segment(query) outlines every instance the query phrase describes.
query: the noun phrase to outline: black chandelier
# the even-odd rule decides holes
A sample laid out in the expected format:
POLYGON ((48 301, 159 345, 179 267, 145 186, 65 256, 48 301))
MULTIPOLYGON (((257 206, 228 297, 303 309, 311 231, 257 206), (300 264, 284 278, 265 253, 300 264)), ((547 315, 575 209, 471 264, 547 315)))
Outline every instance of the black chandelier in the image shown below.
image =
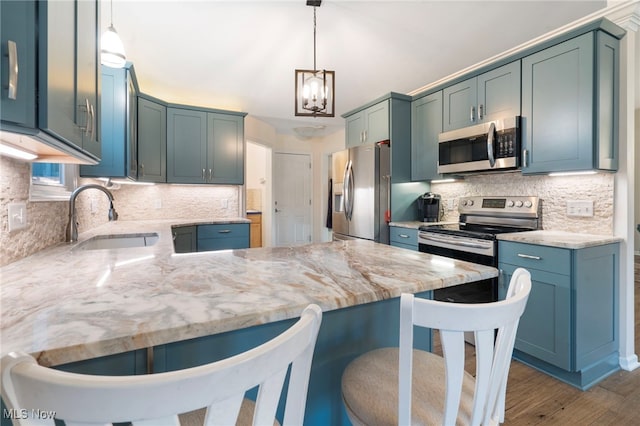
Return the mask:
POLYGON ((295 116, 334 117, 335 99, 334 100, 335 86, 335 71, 322 70, 318 70, 316 66, 316 7, 320 6, 322 0, 307 0, 307 6, 313 6, 314 11, 313 30, 314 45, 313 43, 313 70, 295 70, 295 116))

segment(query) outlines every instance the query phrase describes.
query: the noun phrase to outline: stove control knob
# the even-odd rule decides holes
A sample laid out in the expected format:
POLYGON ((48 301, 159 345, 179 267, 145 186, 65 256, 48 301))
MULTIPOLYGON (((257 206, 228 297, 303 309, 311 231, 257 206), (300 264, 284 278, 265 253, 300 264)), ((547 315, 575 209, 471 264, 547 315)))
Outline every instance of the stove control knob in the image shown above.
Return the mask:
POLYGON ((467 200, 463 200, 462 202, 461 200, 461 205, 464 207, 466 207, 468 203, 467 200))
POLYGON ((514 201, 510 200, 508 200, 507 203, 507 207, 513 207, 514 205, 514 201))
POLYGON ((516 207, 521 208, 523 206, 523 202, 519 200, 517 201, 516 202, 516 207))
POLYGON ((532 202, 528 200, 526 202, 525 200, 524 206, 527 208, 531 208, 532 206, 532 202))
POLYGON ((474 201, 473 200, 469 200, 468 202, 468 206, 472 206, 474 205, 474 201))

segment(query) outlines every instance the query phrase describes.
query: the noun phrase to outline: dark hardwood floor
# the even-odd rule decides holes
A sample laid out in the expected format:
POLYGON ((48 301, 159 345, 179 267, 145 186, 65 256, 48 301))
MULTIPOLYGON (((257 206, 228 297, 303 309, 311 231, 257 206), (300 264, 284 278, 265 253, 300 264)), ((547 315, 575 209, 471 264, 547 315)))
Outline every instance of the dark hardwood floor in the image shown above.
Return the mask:
MULTIPOLYGON (((635 426, 640 425, 640 368, 631 372, 623 371, 615 373, 587 391, 581 391, 514 360, 511 365, 507 389, 505 425, 598 425, 635 426)), ((640 348, 640 256, 635 257, 635 341, 636 353, 640 348)), ((474 346, 467 345, 466 369, 473 374, 475 370, 474 346)), ((434 352, 440 350, 437 336, 434 340, 434 352)))

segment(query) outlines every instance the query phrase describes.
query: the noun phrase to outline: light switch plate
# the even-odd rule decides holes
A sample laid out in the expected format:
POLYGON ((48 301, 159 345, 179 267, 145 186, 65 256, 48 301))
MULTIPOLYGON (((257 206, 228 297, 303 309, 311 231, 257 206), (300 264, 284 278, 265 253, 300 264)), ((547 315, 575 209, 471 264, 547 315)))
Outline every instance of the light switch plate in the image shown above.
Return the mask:
POLYGON ((594 215, 593 200, 567 200, 567 216, 586 217, 593 217, 594 215))
POLYGON ((25 228, 27 225, 27 218, 26 203, 10 203, 8 206, 8 232, 25 228))

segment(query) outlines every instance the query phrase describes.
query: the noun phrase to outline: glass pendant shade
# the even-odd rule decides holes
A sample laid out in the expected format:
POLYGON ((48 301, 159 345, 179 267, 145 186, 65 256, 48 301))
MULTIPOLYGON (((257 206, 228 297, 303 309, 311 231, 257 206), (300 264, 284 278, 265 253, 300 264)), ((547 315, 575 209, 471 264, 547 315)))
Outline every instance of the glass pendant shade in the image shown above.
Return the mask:
POLYGON ((126 61, 126 56, 122 42, 113 25, 110 25, 108 29, 102 34, 101 41, 101 64, 114 68, 124 68, 126 61))
POLYGON ((334 117, 334 108, 335 104, 333 95, 334 91, 334 82, 335 72, 324 70, 295 70, 296 83, 295 84, 295 92, 296 96, 295 105, 295 116, 302 116, 329 117, 334 117))

